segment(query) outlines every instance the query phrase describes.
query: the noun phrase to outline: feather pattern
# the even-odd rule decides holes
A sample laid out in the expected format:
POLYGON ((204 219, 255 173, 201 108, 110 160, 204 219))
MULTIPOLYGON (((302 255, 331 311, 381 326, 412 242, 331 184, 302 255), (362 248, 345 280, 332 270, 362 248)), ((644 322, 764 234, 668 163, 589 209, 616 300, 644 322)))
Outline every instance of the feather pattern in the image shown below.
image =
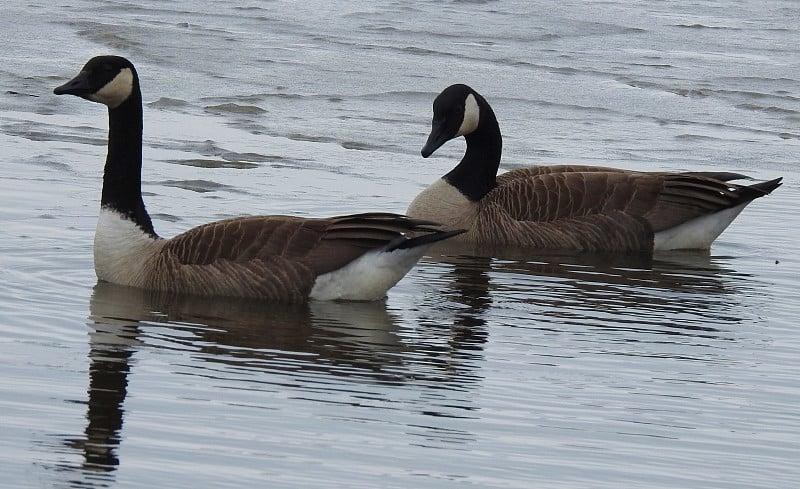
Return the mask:
POLYGON ((754 199, 766 195, 780 185, 781 178, 749 186, 732 184, 728 181, 748 177, 732 172, 640 172, 607 167, 579 165, 537 166, 517 169, 498 175, 502 144, 499 126, 492 110, 484 98, 465 85, 454 85, 442 92, 434 103, 434 122, 428 141, 422 151, 424 157, 429 155, 448 140, 461 134, 453 129, 461 126, 465 100, 477 100, 478 123, 472 132, 465 134, 467 151, 458 166, 415 198, 407 212, 411 216, 441 221, 445 226, 464 228, 468 231, 454 240, 480 245, 584 251, 652 251, 656 249, 691 247, 707 248, 745 205, 754 199), (713 228, 714 232, 697 233, 696 226, 713 228), (670 232, 670 240, 656 238, 661 232, 670 232), (682 239, 677 230, 688 233, 692 239, 682 239), (735 207, 737 212, 721 212, 735 207))
POLYGON ((406 241, 406 233, 430 233, 428 223, 390 214, 370 213, 319 219, 310 219, 287 216, 258 216, 229 219, 200 226, 168 240, 157 255, 158 263, 144 287, 156 290, 169 289, 188 294, 249 297, 280 301, 299 301, 307 298, 318 276, 340 269, 370 251, 379 250, 391 252, 391 247, 396 240, 406 241))

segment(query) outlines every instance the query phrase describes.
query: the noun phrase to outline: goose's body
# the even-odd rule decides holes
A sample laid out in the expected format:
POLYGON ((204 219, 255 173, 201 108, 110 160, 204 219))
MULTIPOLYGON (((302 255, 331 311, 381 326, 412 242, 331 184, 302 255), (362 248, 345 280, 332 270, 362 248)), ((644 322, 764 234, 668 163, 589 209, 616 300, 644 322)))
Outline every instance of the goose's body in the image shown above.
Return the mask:
POLYGON ((95 269, 99 280, 148 289, 198 295, 244 297, 277 301, 330 300, 378 300, 407 273, 434 242, 456 235, 461 231, 440 231, 430 222, 390 213, 371 213, 315 219, 286 216, 254 216, 229 219, 198 226, 170 239, 162 239, 155 233, 141 196, 142 105, 138 77, 132 64, 123 57, 104 56, 91 59, 76 78, 54 90, 56 94, 73 94, 109 106, 109 137, 100 212, 94 246, 95 269))
POLYGON ((747 177, 735 173, 692 172, 678 173, 656 172, 639 172, 613 168, 574 165, 528 167, 497 175, 502 149, 502 140, 496 117, 485 99, 466 85, 453 85, 442 92, 434 102, 433 129, 421 153, 426 157, 447 141, 463 135, 467 142, 466 154, 457 167, 419 194, 410 205, 407 214, 416 218, 435 220, 447 228, 468 230, 454 239, 466 244, 538 249, 590 251, 654 251, 684 249, 708 249, 713 241, 753 199, 766 195, 780 185, 781 178, 748 186, 732 184, 730 180, 747 177))

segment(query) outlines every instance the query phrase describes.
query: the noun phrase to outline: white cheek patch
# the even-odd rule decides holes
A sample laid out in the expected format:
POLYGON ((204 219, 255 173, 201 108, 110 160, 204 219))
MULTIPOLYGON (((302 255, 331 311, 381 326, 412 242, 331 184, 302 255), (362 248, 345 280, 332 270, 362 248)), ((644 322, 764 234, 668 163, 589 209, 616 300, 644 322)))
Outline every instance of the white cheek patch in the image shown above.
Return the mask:
POLYGON ((480 113, 480 109, 476 100, 473 94, 469 94, 465 101, 464 117, 461 125, 456 133, 455 137, 466 135, 471 133, 477 129, 479 123, 480 113))
POLYGON ((95 93, 87 97, 92 100, 106 105, 111 108, 116 108, 121 104, 131 95, 133 88, 133 72, 128 68, 124 68, 108 83, 95 93))

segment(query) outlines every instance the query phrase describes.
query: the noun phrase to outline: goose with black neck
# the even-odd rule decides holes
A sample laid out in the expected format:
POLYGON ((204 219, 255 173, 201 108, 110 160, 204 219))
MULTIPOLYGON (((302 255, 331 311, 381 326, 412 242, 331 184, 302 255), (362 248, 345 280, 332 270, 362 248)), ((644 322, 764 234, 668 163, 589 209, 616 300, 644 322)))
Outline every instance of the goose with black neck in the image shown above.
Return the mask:
POLYGON ((467 85, 457 84, 444 89, 434 100, 431 132, 421 152, 426 159, 449 140, 463 136, 467 146, 465 154, 457 166, 420 193, 409 206, 407 214, 415 218, 435 220, 450 229, 467 229, 450 242, 491 250, 514 249, 592 252, 648 252, 685 249, 708 249, 714 241, 752 200, 765 196, 781 185, 781 178, 748 185, 734 184, 732 180, 750 178, 733 172, 642 172, 616 168, 579 165, 535 166, 517 169, 498 175, 502 153, 502 137, 495 113, 484 97, 467 85))
POLYGON ((433 243, 460 234, 460 230, 441 231, 433 222, 390 213, 376 212, 315 219, 289 216, 253 216, 233 218, 198 226, 170 239, 158 237, 143 201, 141 191, 143 111, 139 77, 133 64, 125 58, 117 56, 99 56, 89 60, 76 77, 55 89, 53 93, 75 95, 107 106, 109 117, 108 152, 105 164, 100 212, 94 243, 95 272, 100 280, 147 289, 196 295, 241 297, 274 301, 337 300, 379 300, 412 268, 433 243))

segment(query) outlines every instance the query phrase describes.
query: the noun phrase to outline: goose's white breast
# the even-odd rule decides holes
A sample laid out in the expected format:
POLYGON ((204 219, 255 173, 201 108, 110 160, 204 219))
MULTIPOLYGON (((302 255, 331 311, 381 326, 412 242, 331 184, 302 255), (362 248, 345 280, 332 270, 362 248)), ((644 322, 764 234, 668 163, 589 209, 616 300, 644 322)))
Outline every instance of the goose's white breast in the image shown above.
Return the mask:
POLYGON ((152 265, 153 256, 160 246, 160 242, 143 231, 132 221, 126 218, 116 211, 106 208, 100 210, 94 241, 94 260, 97 277, 102 280, 123 285, 142 286, 146 276, 152 265))
POLYGON ((477 204, 469 200, 456 188, 443 179, 438 179, 416 197, 409 206, 406 213, 411 217, 428 220, 439 223, 446 229, 470 228, 477 211, 477 204))

